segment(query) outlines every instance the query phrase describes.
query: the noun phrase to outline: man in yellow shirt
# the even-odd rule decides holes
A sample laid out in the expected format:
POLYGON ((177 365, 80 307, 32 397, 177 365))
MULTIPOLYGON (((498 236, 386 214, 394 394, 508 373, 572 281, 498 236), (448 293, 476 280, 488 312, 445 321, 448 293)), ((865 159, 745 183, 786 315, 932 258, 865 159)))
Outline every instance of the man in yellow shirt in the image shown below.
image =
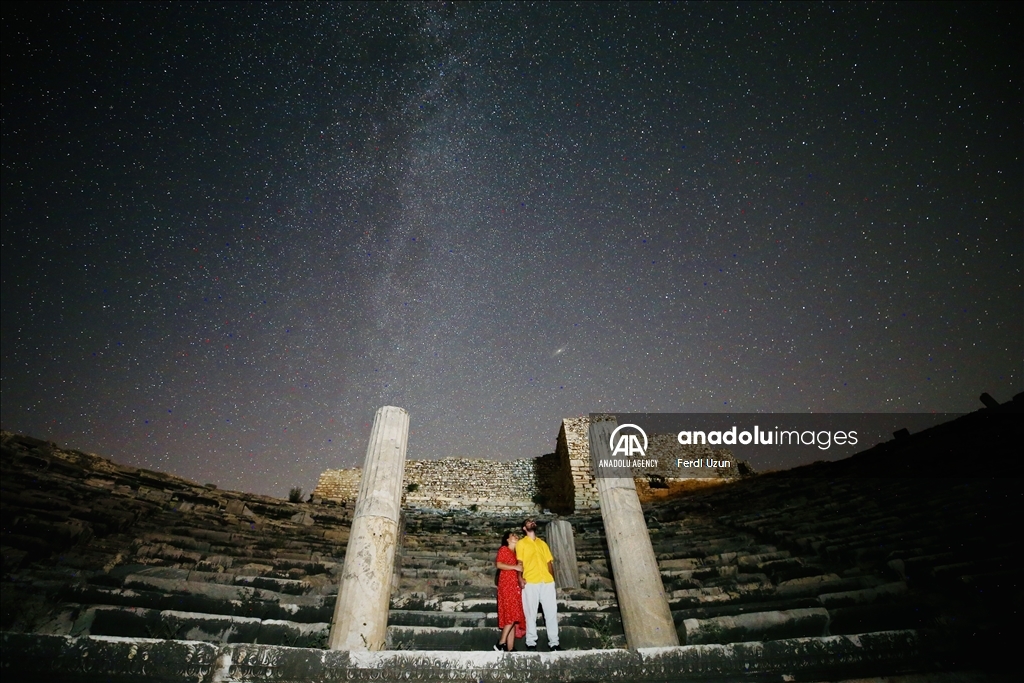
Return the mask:
POLYGON ((547 544, 536 536, 537 524, 533 519, 527 519, 522 526, 525 536, 518 541, 515 550, 517 559, 523 563, 523 579, 525 583, 522 593, 523 606, 526 619, 526 648, 535 651, 538 639, 537 622, 538 605, 543 609, 550 651, 560 650, 558 633, 556 593, 554 579, 553 557, 547 544))

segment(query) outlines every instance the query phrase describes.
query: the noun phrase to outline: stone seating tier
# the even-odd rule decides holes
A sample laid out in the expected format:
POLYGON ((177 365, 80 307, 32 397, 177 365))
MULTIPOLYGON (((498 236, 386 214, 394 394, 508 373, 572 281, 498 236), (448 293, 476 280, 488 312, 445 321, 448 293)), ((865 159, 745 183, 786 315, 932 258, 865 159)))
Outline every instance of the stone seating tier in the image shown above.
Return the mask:
MULTIPOLYGON (((644 506, 647 525, 680 642, 698 648, 731 647, 734 658, 748 652, 756 666, 768 666, 760 653, 772 642, 773 671, 804 672, 815 681, 856 674, 875 675, 941 670, 969 671, 1010 642, 1009 619, 1021 610, 1019 542, 1010 531, 1022 521, 1021 491, 1014 478, 940 479, 846 477, 820 466, 817 472, 767 474, 644 506), (855 665, 836 670, 810 656, 854 643, 875 648, 842 655, 855 665), (761 651, 740 649, 743 643, 761 644, 761 651)), ((275 661, 291 661, 287 648, 324 648, 353 512, 349 505, 296 503, 210 488, 170 476, 140 470, 22 436, 3 433, 0 460, 4 665, 15 652, 106 651, 121 657, 111 636, 220 656, 241 663, 245 648, 283 648, 275 661)), ((502 530, 518 527, 522 517, 455 511, 405 510, 388 620, 387 643, 402 658, 417 651, 488 650, 497 636, 493 559, 502 530)), ((574 530, 581 589, 558 590, 563 647, 626 652, 600 514, 567 515, 574 530)), ((473 665, 459 659, 465 671, 493 681, 502 663, 473 665)), ((705 659, 688 670, 705 673, 711 650, 703 650, 705 659)), ((585 680, 559 671, 557 680, 585 680)), ((279 668, 273 680, 290 680, 279 668)))

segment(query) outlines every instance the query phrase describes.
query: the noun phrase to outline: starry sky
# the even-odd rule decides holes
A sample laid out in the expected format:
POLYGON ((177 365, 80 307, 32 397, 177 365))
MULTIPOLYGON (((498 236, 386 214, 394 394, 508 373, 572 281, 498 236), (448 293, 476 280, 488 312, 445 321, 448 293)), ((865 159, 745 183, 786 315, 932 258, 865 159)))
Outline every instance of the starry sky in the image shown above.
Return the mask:
POLYGON ((32 4, 5 7, 2 22, 2 427, 220 487, 283 496, 295 485, 310 491, 322 469, 361 465, 374 412, 380 405, 402 405, 412 415, 408 457, 531 457, 552 451, 561 418, 593 412, 964 412, 978 408, 982 390, 1004 401, 1022 389, 1022 183, 1021 12, 1014 4, 787 3, 376 4, 32 4))

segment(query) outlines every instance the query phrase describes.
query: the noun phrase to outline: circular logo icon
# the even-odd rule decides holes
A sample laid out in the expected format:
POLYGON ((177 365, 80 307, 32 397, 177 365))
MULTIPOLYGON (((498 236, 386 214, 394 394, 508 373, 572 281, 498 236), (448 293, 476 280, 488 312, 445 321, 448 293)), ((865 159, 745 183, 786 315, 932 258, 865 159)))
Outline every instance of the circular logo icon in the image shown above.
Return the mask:
POLYGON ((646 434, 642 428, 634 424, 624 424, 618 426, 612 433, 609 440, 609 446, 613 455, 620 454, 631 456, 637 455, 643 458, 648 447, 648 439, 646 434), (627 428, 632 428, 639 432, 639 436, 643 439, 642 447, 636 434, 623 434, 616 444, 616 437, 620 431, 627 428))

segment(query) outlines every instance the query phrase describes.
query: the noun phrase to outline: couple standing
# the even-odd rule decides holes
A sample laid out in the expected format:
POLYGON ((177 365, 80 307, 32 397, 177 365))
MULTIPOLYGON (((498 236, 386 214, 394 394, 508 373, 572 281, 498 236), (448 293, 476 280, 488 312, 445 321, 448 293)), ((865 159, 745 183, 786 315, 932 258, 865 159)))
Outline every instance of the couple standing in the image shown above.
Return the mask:
POLYGON ((558 636, 556 594, 554 579, 553 557, 547 544, 536 536, 537 522, 528 518, 521 527, 525 535, 521 539, 515 532, 506 532, 503 536, 495 564, 500 571, 498 578, 498 625, 502 630, 500 639, 493 649, 501 651, 513 651, 515 639, 525 637, 527 650, 535 650, 538 638, 537 617, 538 605, 543 608, 550 651, 560 650, 558 636))

